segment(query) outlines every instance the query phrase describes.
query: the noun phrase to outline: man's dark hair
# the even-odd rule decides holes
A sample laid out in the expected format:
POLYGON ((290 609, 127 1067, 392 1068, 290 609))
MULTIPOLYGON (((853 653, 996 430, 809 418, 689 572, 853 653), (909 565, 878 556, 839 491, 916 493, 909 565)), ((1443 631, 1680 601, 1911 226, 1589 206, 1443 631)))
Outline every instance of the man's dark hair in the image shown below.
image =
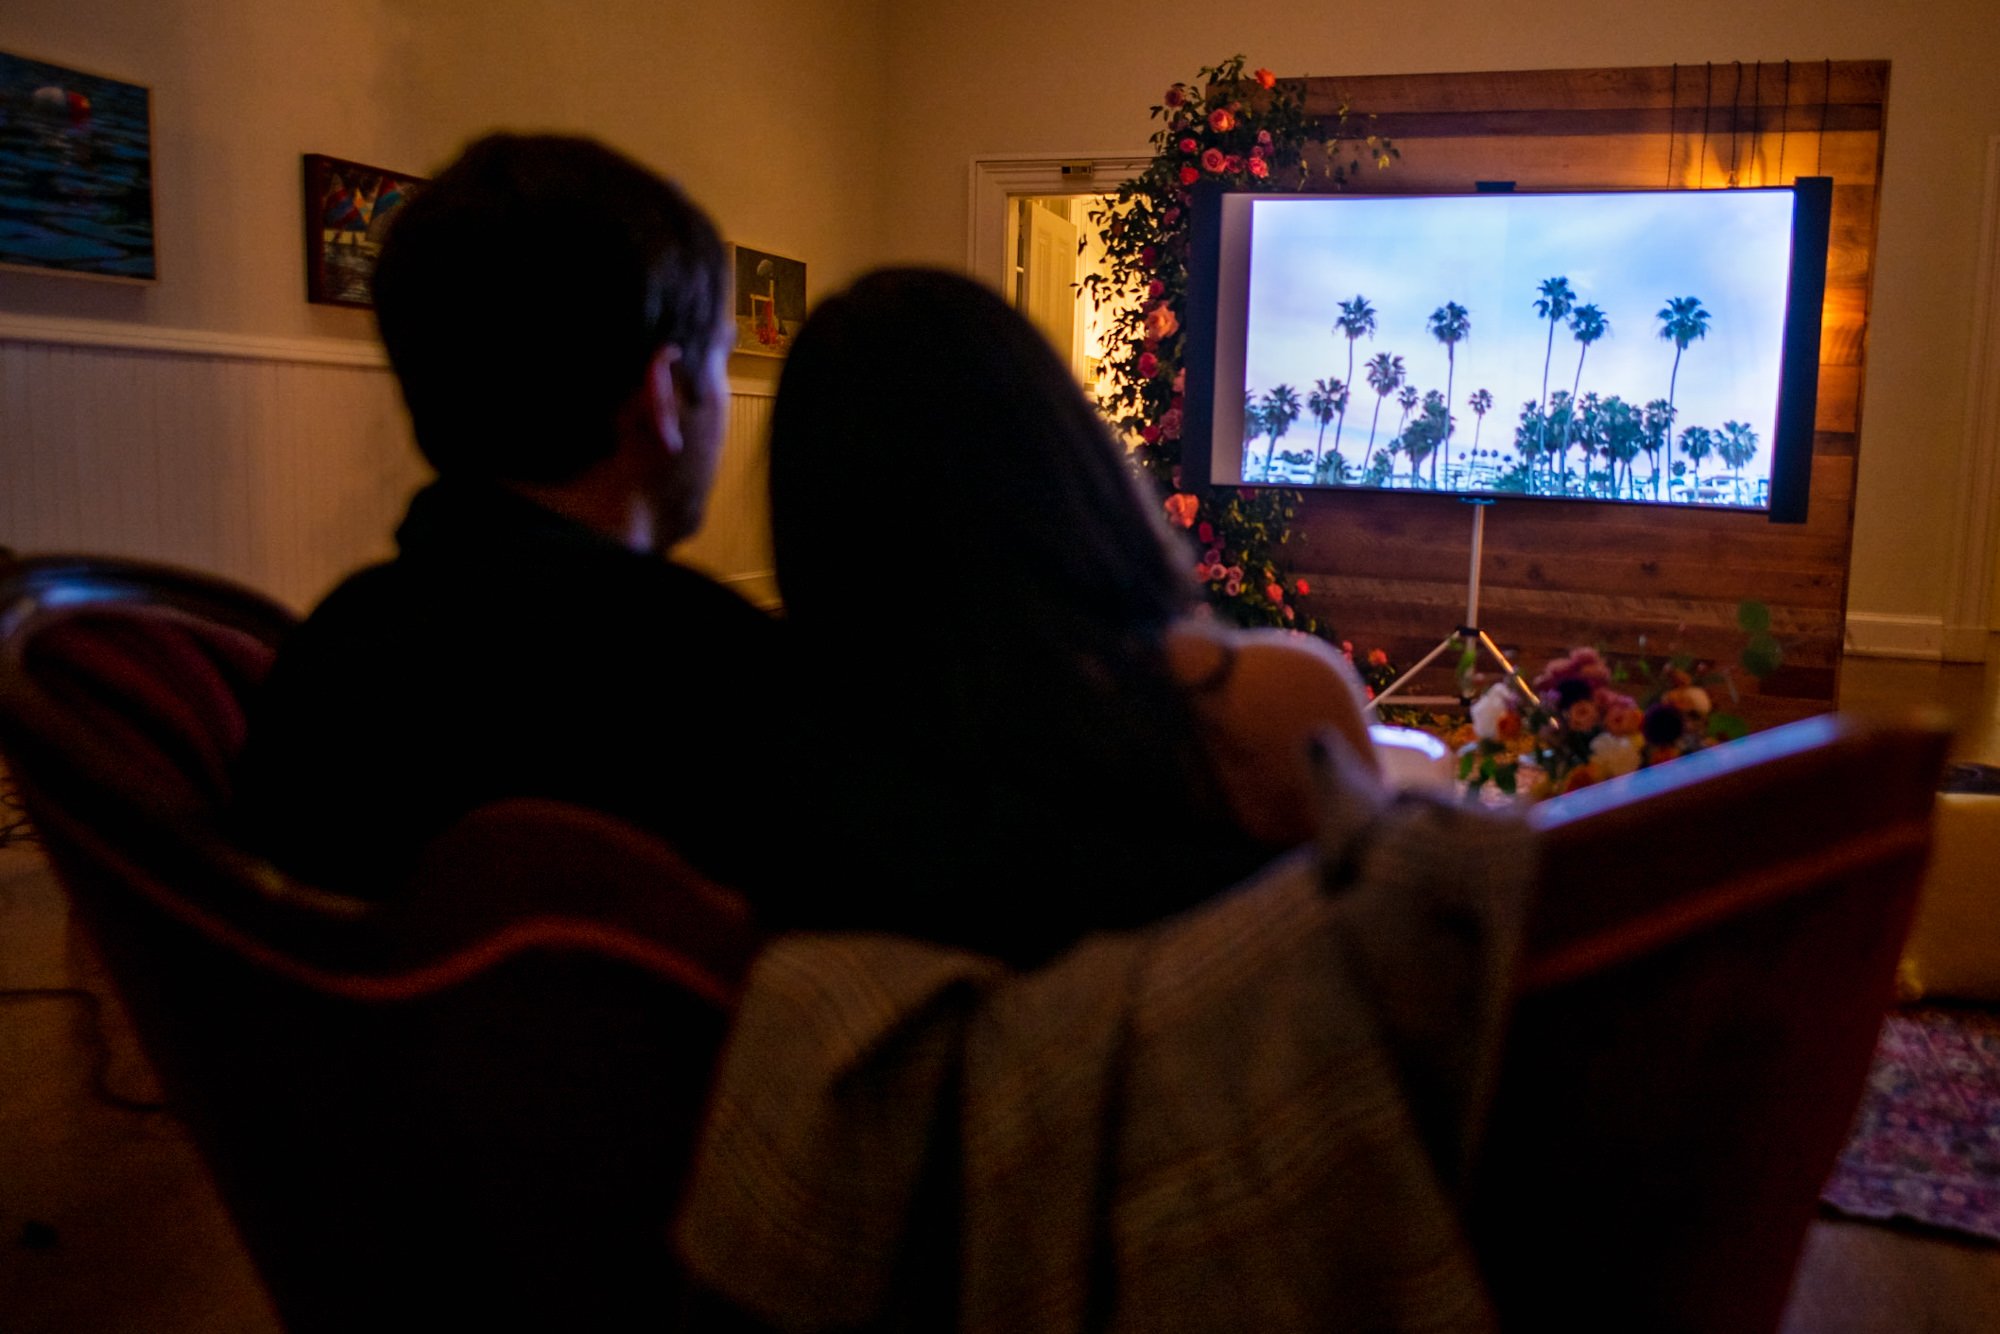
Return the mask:
POLYGON ((615 449, 614 421, 661 347, 678 346, 696 368, 711 350, 729 290, 725 247, 711 221, 671 183, 599 143, 576 137, 497 134, 480 139, 415 196, 391 222, 373 281, 380 331, 411 416, 419 449, 440 473, 552 484, 571 480, 615 449))

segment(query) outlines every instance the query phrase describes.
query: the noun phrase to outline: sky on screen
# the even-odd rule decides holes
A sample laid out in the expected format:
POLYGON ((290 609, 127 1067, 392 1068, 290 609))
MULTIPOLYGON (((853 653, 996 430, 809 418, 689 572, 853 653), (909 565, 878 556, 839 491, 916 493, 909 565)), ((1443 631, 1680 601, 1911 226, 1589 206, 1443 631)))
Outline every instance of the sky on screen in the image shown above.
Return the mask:
MULTIPOLYGON (((1457 346, 1452 393, 1459 441, 1470 440, 1469 393, 1486 387, 1495 397, 1480 443, 1507 446, 1523 404, 1540 398, 1551 325, 1532 306, 1544 278, 1566 275, 1579 303, 1595 303, 1607 314, 1611 331, 1588 349, 1579 393, 1617 394, 1636 407, 1667 394, 1675 346, 1661 337, 1657 313, 1670 297, 1698 296, 1711 317, 1707 336, 1691 344, 1682 358, 1675 392, 1676 428, 1744 420, 1755 428, 1761 449, 1744 471, 1745 478, 1767 477, 1778 384, 1790 246, 1792 196, 1782 191, 1678 191, 1661 193, 1255 200, 1245 386, 1259 394, 1286 382, 1304 399, 1317 378, 1348 378, 1348 341, 1333 331, 1342 300, 1365 295, 1376 310, 1378 331, 1354 344, 1354 389, 1346 430, 1365 429, 1377 401, 1363 370, 1368 357, 1384 350, 1404 357, 1409 383, 1422 390, 1446 388, 1446 349, 1428 333, 1428 315, 1449 300, 1468 309, 1471 334, 1457 346)), ((1572 388, 1580 349, 1566 324, 1556 329, 1548 390, 1572 388)), ((1392 397, 1382 405, 1383 441, 1401 414, 1392 397)))

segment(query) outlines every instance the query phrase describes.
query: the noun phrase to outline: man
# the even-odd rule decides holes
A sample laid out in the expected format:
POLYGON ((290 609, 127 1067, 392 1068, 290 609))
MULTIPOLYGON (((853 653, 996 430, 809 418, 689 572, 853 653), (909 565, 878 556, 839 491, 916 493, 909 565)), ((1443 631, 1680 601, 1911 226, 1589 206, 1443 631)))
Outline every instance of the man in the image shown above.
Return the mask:
POLYGON ((474 144, 404 208, 391 226, 374 278, 379 325, 421 449, 438 479, 416 496, 397 534, 398 556, 348 578, 289 637, 254 708, 238 787, 251 833, 283 867, 312 882, 363 896, 391 895, 424 842, 476 805, 511 796, 555 797, 612 813, 659 833, 704 872, 754 893, 775 879, 765 858, 779 743, 775 624, 726 590, 664 557, 699 524, 726 423, 731 312, 725 248, 711 222, 672 185, 599 144, 576 138, 495 135, 474 144))

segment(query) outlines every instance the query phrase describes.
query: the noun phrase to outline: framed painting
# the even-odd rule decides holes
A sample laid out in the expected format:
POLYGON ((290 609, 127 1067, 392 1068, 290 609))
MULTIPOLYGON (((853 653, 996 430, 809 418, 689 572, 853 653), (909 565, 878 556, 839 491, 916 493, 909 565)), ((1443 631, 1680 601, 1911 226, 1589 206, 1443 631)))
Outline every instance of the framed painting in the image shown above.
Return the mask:
POLYGON ((733 351, 753 355, 779 357, 785 356, 806 313, 806 263, 739 245, 733 247, 736 337, 733 351))
POLYGON ((322 155, 306 154, 303 159, 307 300, 313 303, 372 308, 371 281, 382 238, 392 215, 426 183, 425 178, 322 155))
POLYGON ((152 182, 150 95, 145 87, 0 52, 0 266, 99 278, 150 281, 157 279, 152 182))

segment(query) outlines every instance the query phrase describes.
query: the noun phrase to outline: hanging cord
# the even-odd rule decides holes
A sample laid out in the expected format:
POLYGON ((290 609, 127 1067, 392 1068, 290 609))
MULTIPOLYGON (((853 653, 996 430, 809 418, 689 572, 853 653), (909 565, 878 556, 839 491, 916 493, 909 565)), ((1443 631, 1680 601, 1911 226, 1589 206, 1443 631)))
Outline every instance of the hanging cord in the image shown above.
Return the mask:
POLYGON ((1732 99, 1730 125, 1730 162, 1728 176, 1728 186, 1734 188, 1739 184, 1738 131, 1738 115, 1740 106, 1741 62, 1735 61, 1735 79, 1732 91, 1732 99))
POLYGON ((1705 63, 1705 85, 1702 118, 1702 131, 1700 147, 1700 162, 1698 176, 1698 188, 1705 188, 1705 179, 1710 111, 1712 104, 1712 63, 1705 63))
POLYGON ((1779 172, 1780 184, 1786 183, 1785 162, 1786 140, 1789 119, 1791 62, 1788 58, 1784 63, 1783 72, 1783 104, 1780 121, 1780 153, 1779 172))
POLYGON ((0 990, 0 1003, 51 1000, 75 1002, 84 1008, 86 1019, 84 1044, 91 1050, 90 1090, 95 1097, 112 1108, 133 1113, 152 1113, 166 1110, 166 1103, 131 1098, 117 1093, 109 1084, 111 1052, 103 1030, 103 1003, 97 995, 85 989, 72 987, 18 988, 0 990))
POLYGON ((1750 143, 1750 159, 1757 176, 1756 184, 1760 186, 1765 183, 1765 174, 1761 166, 1761 59, 1753 66, 1753 110, 1750 143))
POLYGON ((1667 140, 1667 151, 1665 181, 1665 188, 1672 188, 1674 183, 1673 163, 1677 121, 1678 64, 1671 66, 1670 107, 1667 140))
POLYGON ((1823 63, 1823 87, 1822 102, 1815 161, 1815 175, 1822 175, 1821 166, 1830 99, 1831 62, 1829 57, 1823 63))

